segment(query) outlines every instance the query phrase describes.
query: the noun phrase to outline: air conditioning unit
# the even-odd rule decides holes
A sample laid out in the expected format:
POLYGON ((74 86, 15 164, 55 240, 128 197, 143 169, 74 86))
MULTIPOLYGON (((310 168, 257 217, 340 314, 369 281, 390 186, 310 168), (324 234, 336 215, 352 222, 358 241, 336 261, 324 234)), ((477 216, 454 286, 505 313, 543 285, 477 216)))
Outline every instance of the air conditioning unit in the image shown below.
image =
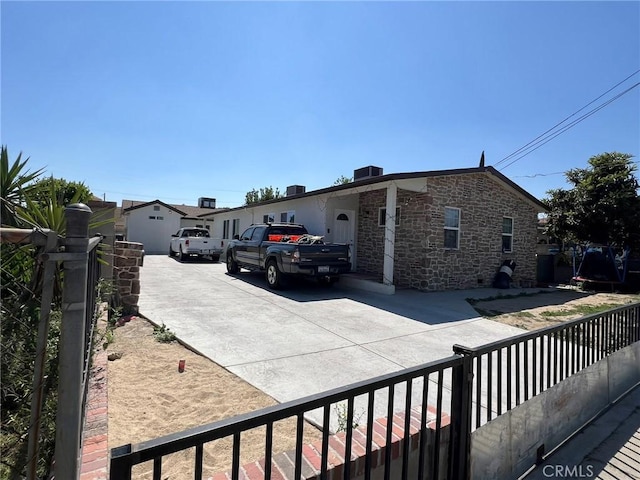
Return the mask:
POLYGON ((300 194, 304 194, 306 190, 306 187, 301 185, 291 185, 293 186, 288 186, 286 190, 286 196, 291 196, 300 194))
POLYGON ((382 167, 370 166, 365 167, 354 170, 354 181, 362 180, 383 175, 383 171, 382 167))

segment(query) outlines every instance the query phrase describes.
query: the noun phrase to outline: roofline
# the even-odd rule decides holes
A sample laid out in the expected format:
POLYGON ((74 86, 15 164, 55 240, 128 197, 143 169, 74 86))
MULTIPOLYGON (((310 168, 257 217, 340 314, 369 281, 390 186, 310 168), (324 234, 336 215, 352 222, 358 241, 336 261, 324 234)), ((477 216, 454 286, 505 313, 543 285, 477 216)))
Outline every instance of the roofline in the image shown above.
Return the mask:
POLYGON ((146 207, 155 204, 159 204, 165 207, 182 215, 182 216, 186 216, 186 213, 170 205, 165 203, 158 199, 152 201, 143 203, 133 206, 127 208, 122 210, 123 213, 127 213, 133 210, 146 207))
POLYGON ((280 198, 227 209, 223 211, 228 212, 240 210, 278 203, 289 200, 309 197, 379 183, 397 180, 456 175, 475 174, 479 174, 483 173, 492 175, 510 187, 540 208, 544 211, 549 211, 549 207, 545 204, 491 166, 417 172, 396 173, 383 175, 344 184, 324 188, 294 195, 286 196, 280 198))

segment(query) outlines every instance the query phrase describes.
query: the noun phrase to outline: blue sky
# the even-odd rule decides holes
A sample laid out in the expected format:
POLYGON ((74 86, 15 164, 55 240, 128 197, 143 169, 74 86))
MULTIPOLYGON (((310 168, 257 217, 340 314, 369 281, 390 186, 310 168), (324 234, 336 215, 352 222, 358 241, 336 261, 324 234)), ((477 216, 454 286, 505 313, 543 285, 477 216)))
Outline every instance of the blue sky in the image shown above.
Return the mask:
MULTIPOLYGON (((219 206, 240 206, 249 190, 271 185, 283 191, 287 185, 304 184, 308 191, 329 186, 341 175, 351 177, 355 168, 375 164, 388 173, 475 167, 484 149, 488 166, 495 164, 640 69, 640 2, 9 2, 1 2, 1 139, 12 159, 22 150, 32 170, 42 167, 55 177, 84 182, 96 195, 120 203, 122 198, 194 205, 200 196, 215 197, 219 206)), ((640 155, 640 87, 634 89, 501 172, 541 199, 549 188, 565 187, 563 171, 587 166, 588 157, 611 150, 640 155)), ((570 119, 574 120, 640 81, 638 72, 612 92, 570 119)))

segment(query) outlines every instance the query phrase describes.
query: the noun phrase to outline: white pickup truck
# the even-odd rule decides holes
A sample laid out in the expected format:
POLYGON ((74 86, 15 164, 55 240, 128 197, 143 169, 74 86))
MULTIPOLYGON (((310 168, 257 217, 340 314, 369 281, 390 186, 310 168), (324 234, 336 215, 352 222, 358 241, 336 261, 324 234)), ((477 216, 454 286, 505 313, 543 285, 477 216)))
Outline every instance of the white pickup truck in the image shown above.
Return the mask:
POLYGON ((172 235, 169 250, 169 256, 173 257, 178 253, 180 260, 186 260, 189 256, 194 255, 201 257, 210 256, 213 261, 218 261, 223 251, 223 244, 222 239, 217 239, 210 237, 209 230, 203 228, 191 227, 186 227, 180 229, 177 233, 172 235))

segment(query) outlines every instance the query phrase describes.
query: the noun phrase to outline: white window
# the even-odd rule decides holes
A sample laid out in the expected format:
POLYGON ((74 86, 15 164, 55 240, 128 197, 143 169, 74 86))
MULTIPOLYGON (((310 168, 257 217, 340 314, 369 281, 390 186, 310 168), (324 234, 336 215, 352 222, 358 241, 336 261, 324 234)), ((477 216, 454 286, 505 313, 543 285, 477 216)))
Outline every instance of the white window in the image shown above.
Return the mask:
POLYGON ((444 249, 459 249, 460 222, 460 209, 453 207, 445 207, 444 236, 444 249))
POLYGON ((235 235, 239 233, 239 219, 233 219, 232 228, 232 235, 235 235))
MULTIPOLYGON (((379 210, 379 226, 385 226, 386 224, 386 208, 382 207, 379 210)), ((395 225, 397 226, 400 225, 400 207, 396 207, 395 225)))
POLYGON ((156 219, 159 220, 163 220, 164 219, 163 216, 157 216, 156 219))
POLYGON ((229 230, 230 220, 224 220, 223 223, 223 239, 228 239, 229 237, 229 230))
POLYGON ((263 216, 263 223, 274 223, 275 221, 276 216, 275 213, 269 213, 264 215, 263 216))
POLYGON ((513 218, 509 217, 503 217, 502 232, 502 253, 511 253, 513 246, 513 218))
POLYGON ((294 223, 295 221, 295 211, 289 211, 285 212, 281 212, 280 215, 280 222, 283 223, 294 223))

